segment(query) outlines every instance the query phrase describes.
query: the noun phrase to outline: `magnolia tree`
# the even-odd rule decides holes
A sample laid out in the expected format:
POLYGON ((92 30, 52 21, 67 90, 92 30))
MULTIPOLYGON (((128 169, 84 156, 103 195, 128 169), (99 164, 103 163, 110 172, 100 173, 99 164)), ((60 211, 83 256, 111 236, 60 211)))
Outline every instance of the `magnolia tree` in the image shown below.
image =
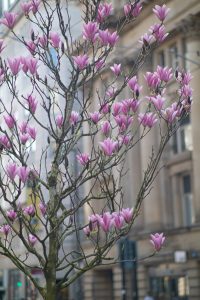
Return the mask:
MULTIPOLYGON (((137 57, 134 64, 128 71, 120 62, 113 64, 111 55, 124 28, 138 17, 142 9, 142 4, 137 0, 126 4, 119 15, 115 30, 109 28, 109 22, 113 9, 112 5, 99 0, 80 0, 84 25, 79 41, 73 41, 68 1, 55 0, 55 7, 47 0, 33 0, 21 3, 21 10, 29 23, 35 26, 30 33, 30 41, 15 32, 15 26, 19 16, 12 12, 5 12, 0 22, 9 29, 11 34, 29 51, 29 56, 2 58, 6 48, 5 41, 0 41, 1 64, 0 73, 0 85, 2 90, 6 86, 10 96, 10 104, 4 96, 0 99, 1 115, 0 141, 1 153, 0 195, 6 205, 0 205, 1 223, 0 254, 7 257, 28 277, 44 299, 55 300, 57 291, 67 287, 88 270, 107 262, 107 256, 110 250, 120 238, 127 235, 139 213, 142 202, 156 175, 161 154, 170 138, 178 128, 181 120, 190 111, 191 101, 190 74, 180 70, 173 72, 172 68, 158 66, 154 72, 148 72, 144 75, 149 92, 141 99, 142 86, 138 83, 137 74, 149 53, 168 36, 163 23, 169 11, 166 5, 154 7, 155 22, 140 39, 137 57), (142 183, 137 195, 133 195, 136 204, 127 208, 123 199, 121 179, 127 153, 151 131, 153 127, 159 127, 159 148, 153 152, 144 174, 142 183), (111 83, 104 83, 106 93, 101 97, 93 88, 95 78, 106 69, 110 74, 111 83), (39 135, 46 137, 41 145, 42 153, 35 164, 31 159, 30 148, 39 135), (166 99, 168 84, 172 79, 177 81, 177 99, 166 99), (91 214, 87 223, 82 225, 76 216, 78 212, 86 206, 90 208, 91 214), (67 251, 64 245, 65 238, 74 236, 78 247, 74 250, 67 251), (18 81, 23 73, 30 89, 29 95, 24 95, 18 81), (33 266, 43 273, 45 283, 41 284, 37 282, 31 272, 33 266), (61 74, 61 68, 64 61, 68 63, 68 84, 61 74), (30 204, 23 202, 22 196, 28 185, 31 190, 30 204), (120 99, 120 93, 127 88, 132 94, 131 99, 120 99), (94 201, 104 200, 101 213, 95 211, 94 201), (70 154, 75 152, 78 171, 74 172, 70 154), (62 270, 64 274, 62 281, 56 282, 57 272, 62 270), (53 32, 54 19, 59 23, 59 32, 53 32), (19 254, 15 247, 20 242, 24 245, 19 254), (85 249, 85 240, 90 244, 91 252, 85 249), (16 114, 16 109, 27 112, 21 116, 16 114), (94 98, 98 105, 98 109, 92 110, 94 98), (47 70, 45 75, 40 71, 44 66, 47 70), (85 144, 87 144, 87 151, 82 150, 85 144), (51 162, 49 156, 49 149, 51 149, 51 162), (86 192, 79 194, 80 188, 86 192), (60 100, 56 101, 56 94, 60 100)), ((160 250, 165 239, 162 233, 151 234, 151 240, 155 252, 160 250)), ((111 262, 117 262, 117 257, 113 257, 111 262)))

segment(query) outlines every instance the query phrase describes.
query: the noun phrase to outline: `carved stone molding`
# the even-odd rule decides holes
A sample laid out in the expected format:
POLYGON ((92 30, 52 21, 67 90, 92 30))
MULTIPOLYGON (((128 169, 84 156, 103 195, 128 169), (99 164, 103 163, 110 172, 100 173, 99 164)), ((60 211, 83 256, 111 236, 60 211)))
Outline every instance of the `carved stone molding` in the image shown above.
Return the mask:
POLYGON ((182 33, 187 37, 189 38, 196 37, 200 37, 200 14, 196 15, 190 15, 187 17, 188 18, 183 20, 178 24, 177 25, 177 30, 182 33))

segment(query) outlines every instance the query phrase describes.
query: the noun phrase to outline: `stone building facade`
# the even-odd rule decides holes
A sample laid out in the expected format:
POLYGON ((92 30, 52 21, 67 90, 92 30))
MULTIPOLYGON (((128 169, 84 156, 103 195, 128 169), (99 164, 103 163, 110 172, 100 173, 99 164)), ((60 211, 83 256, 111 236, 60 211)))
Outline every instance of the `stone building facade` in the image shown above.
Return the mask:
MULTIPOLYGON (((127 68, 133 66, 135 56, 138 50, 138 41, 151 25, 155 23, 155 17, 151 9, 157 4, 166 4, 171 10, 165 24, 169 35, 165 42, 155 49, 137 74, 140 82, 143 86, 144 96, 149 92, 145 91, 144 76, 145 72, 155 70, 157 65, 190 70, 192 74, 193 102, 191 114, 182 124, 179 130, 171 140, 163 154, 160 165, 166 167, 161 169, 153 184, 150 194, 145 198, 141 212, 136 225, 128 236, 130 247, 139 260, 136 265, 100 267, 84 276, 85 300, 111 300, 143 300, 148 291, 151 291, 156 300, 195 300, 200 299, 200 192, 199 188, 200 180, 200 128, 199 124, 200 106, 200 89, 199 85, 200 75, 200 2, 196 0, 169 0, 167 1, 143 1, 143 10, 138 20, 122 32, 113 57, 113 62, 125 64, 127 68), (165 245, 161 252, 152 258, 144 259, 152 250, 148 235, 153 232, 163 232, 167 236, 165 245)), ((147 165, 152 147, 157 148, 159 131, 153 130, 128 156, 126 161, 130 171, 124 181, 125 201, 127 207, 134 206, 134 197, 142 181, 143 173, 147 165)), ((121 10, 125 1, 112 0, 115 10, 114 17, 121 10)), ((169 85, 169 97, 176 96, 175 81, 169 85)), ((101 78, 96 78, 94 89, 101 89, 101 78)), ((119 244, 112 250, 115 254, 119 253, 119 244)), ((108 78, 110 74, 102 74, 102 78, 108 78)), ((127 98, 131 95, 124 94, 121 98, 127 98)))

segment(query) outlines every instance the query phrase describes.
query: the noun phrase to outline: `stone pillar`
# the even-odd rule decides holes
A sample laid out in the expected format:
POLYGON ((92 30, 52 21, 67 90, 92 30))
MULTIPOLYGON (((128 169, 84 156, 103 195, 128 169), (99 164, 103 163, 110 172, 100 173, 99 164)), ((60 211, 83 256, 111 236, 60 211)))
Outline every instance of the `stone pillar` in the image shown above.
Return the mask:
MULTIPOLYGON (((148 230, 152 230, 156 229, 161 228, 160 224, 162 219, 161 212, 161 191, 159 187, 160 185, 160 179, 158 174, 151 187, 150 193, 148 195, 144 200, 143 204, 145 225, 148 230)), ((151 159, 152 152, 152 148, 155 154, 156 154, 159 146, 158 141, 159 143, 159 136, 158 127, 156 126, 151 129, 149 133, 143 138, 140 145, 141 149, 140 153, 141 157, 141 166, 142 178, 144 175, 144 173, 151 159)), ((141 97, 143 98, 149 94, 149 90, 147 86, 146 82, 144 78, 146 71, 151 71, 150 57, 148 62, 141 68, 138 75, 139 79, 139 83, 143 86, 142 93, 141 97)), ((140 108, 140 112, 145 112, 146 108, 147 108, 145 100, 144 103, 140 108)), ((143 129, 141 126, 141 133, 143 129)))
POLYGON ((186 36, 186 67, 191 73, 193 77, 191 84, 193 91, 193 101, 191 113, 192 132, 193 144, 193 201, 195 214, 195 222, 200 223, 200 188, 199 190, 200 182, 200 16, 196 16, 192 15, 188 19, 183 21, 182 25, 182 29, 184 32, 184 36, 186 36))

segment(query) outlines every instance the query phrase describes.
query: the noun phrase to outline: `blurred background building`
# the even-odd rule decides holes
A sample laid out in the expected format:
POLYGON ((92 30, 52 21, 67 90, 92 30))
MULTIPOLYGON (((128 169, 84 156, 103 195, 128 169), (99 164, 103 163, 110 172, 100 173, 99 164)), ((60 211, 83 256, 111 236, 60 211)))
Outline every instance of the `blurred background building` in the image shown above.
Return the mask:
MULTIPOLYGON (((143 300, 147 291, 151 291, 157 300, 196 300, 200 299, 200 161, 200 83, 200 0, 152 0, 143 2, 143 10, 139 18, 122 32, 113 57, 113 61, 124 64, 128 69, 132 67, 138 51, 138 40, 156 20, 151 10, 155 4, 165 4, 172 9, 166 21, 167 30, 170 34, 166 41, 156 48, 138 73, 141 85, 144 80, 143 74, 147 71, 154 71, 157 65, 190 70, 193 76, 192 85, 194 91, 193 98, 192 113, 182 124, 180 128, 169 144, 163 155, 160 167, 164 165, 154 182, 151 192, 144 201, 141 213, 132 231, 123 243, 126 250, 121 258, 141 258, 151 253, 152 249, 148 241, 150 232, 163 232, 167 237, 165 246, 159 254, 152 258, 140 261, 136 264, 130 263, 106 267, 102 266, 83 275, 81 295, 66 292, 62 299, 79 300, 143 300)), ((126 207, 132 207, 138 190, 141 184, 144 170, 147 165, 152 147, 157 148, 159 131, 154 130, 139 144, 129 154, 127 158, 127 164, 130 170, 124 181, 125 201, 126 207)), ((36 299, 27 281, 21 273, 6 260, 1 257, 0 264, 0 299, 9 300, 36 299)), ((19 56, 18 43, 12 39, 9 31, 0 25, 1 38, 4 38, 7 45, 6 56, 19 56)), ((0 14, 7 10, 19 11, 19 0, 0 0, 0 14)), ((25 18, 21 16, 15 30, 26 35, 30 31, 25 18)), ((117 0, 112 1, 115 8, 113 17, 123 11, 123 5, 129 1, 117 0)), ((172 82, 169 87, 169 97, 176 97, 176 85, 172 82)), ((79 8, 72 6, 72 16, 76 21, 80 16, 79 8)), ((97 87, 101 89, 102 82, 100 78, 96 78, 94 89, 97 87)), ((74 36, 78 38, 81 28, 74 26, 74 36)), ((120 254, 120 243, 112 250, 116 255, 120 254)), ((128 92, 122 95, 119 99, 130 98, 128 92)), ((102 75, 105 79, 109 77, 109 71, 102 75)), ((85 217, 86 223, 88 215, 86 211, 85 217)), ((145 90, 143 86, 143 93, 148 94, 145 90)), ((36 272, 35 276, 41 276, 36 272)))

